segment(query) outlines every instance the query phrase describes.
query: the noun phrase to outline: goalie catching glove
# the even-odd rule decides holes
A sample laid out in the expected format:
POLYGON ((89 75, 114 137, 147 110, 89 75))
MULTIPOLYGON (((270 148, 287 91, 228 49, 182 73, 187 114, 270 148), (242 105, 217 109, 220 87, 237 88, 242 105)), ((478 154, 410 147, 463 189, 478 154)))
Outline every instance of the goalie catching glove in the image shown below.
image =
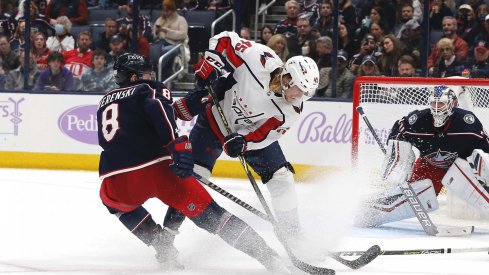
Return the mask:
POLYGON ((207 50, 204 55, 198 62, 194 67, 195 75, 197 79, 197 84, 201 87, 205 87, 210 84, 219 77, 222 73, 222 71, 225 67, 225 63, 223 58, 218 52, 211 50, 207 50))
POLYGON ((185 178, 192 175, 193 173, 194 162, 192 154, 192 147, 190 142, 187 136, 180 136, 168 144, 167 147, 171 154, 172 155, 173 163, 169 165, 169 169, 177 176, 180 178, 185 178))
POLYGON ((223 146, 226 153, 228 155, 233 158, 235 158, 241 155, 245 152, 247 147, 246 145, 246 141, 243 135, 237 134, 238 133, 233 133, 225 137, 223 146))

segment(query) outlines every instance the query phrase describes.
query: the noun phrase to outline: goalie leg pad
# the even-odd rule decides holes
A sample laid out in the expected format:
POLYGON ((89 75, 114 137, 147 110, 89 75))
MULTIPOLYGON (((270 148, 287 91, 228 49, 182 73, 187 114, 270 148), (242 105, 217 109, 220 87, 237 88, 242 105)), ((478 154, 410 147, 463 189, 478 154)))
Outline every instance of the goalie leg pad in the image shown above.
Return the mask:
MULTIPOLYGON (((393 222, 409 218, 415 217, 415 214, 412 209, 401 190, 399 188, 397 192, 386 193, 375 199, 366 203, 364 212, 359 215, 355 218, 355 226, 362 227, 372 227, 379 226, 386 223, 393 222)), ((427 212, 431 212, 435 210, 439 207, 435 192, 431 180, 427 179, 410 183, 417 195, 421 203, 427 212)))
POLYGON ((405 182, 412 171, 413 166, 415 159, 415 155, 412 149, 412 145, 408 142, 396 140, 388 140, 387 150, 382 167, 382 175, 383 179, 390 183, 396 184, 400 182, 405 182))
POLYGON ((451 192, 458 197, 471 205, 482 214, 489 217, 489 193, 478 180, 474 173, 474 171, 468 161, 458 158, 457 158, 445 175, 442 180, 443 185, 451 192))
POLYGON ((478 180, 485 188, 488 192, 489 186, 489 154, 479 149, 475 149, 472 153, 467 159, 475 175, 475 176, 478 180))

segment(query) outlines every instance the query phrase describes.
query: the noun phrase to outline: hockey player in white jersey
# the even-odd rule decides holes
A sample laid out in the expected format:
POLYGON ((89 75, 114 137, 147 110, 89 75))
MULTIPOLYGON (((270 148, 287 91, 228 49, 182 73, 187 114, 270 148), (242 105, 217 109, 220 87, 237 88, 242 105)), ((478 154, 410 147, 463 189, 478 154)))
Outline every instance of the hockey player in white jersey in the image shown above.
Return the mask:
POLYGON ((243 39, 233 32, 223 32, 210 39, 209 50, 194 68, 200 86, 212 83, 232 132, 229 136, 215 106, 209 104, 204 114, 200 114, 190 134, 197 173, 208 179, 217 160, 223 150, 232 158, 242 155, 266 185, 270 193, 272 205, 279 224, 284 232, 290 237, 296 236, 300 229, 297 207, 297 201, 293 176, 294 171, 292 165, 286 160, 278 141, 293 125, 302 113, 304 101, 313 96, 318 85, 319 75, 317 66, 311 58, 300 56, 292 57, 284 64, 272 49, 264 45, 243 39), (231 71, 215 80, 219 65, 210 62, 217 55, 226 60, 231 71))
MULTIPOLYGON (((416 192, 419 199, 427 212, 433 211, 438 208, 437 197, 443 186, 486 216, 489 216, 489 139, 477 117, 471 112, 458 107, 457 92, 462 98, 463 89, 454 92, 454 88, 441 85, 436 87, 431 91, 430 108, 414 111, 397 121, 392 128, 387 145, 387 151, 382 170, 383 178, 387 183, 387 190, 366 204, 363 212, 355 221, 358 226, 376 226, 389 222, 415 217, 415 215, 398 186, 402 183, 408 182, 416 192), (414 150, 419 151, 419 158, 415 156, 414 150)), ((465 99, 463 107, 469 109, 470 103, 465 99)))

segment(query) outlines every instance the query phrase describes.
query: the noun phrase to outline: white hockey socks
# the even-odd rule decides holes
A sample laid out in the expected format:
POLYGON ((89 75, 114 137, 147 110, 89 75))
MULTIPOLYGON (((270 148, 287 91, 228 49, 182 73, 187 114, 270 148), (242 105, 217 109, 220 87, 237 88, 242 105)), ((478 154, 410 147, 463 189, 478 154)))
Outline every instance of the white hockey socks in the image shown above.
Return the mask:
MULTIPOLYGON (((386 193, 379 197, 365 204, 365 211, 363 212, 355 218, 355 226, 362 227, 375 227, 387 223, 414 217, 416 216, 406 199, 406 197, 399 188, 396 189, 391 189, 389 193, 386 193)), ((422 180, 410 183, 417 195, 421 203, 427 212, 435 211, 439 207, 433 185, 430 179, 422 180)))
POLYGON ((297 197, 295 189, 295 183, 292 172, 287 169, 287 167, 282 167, 274 173, 271 179, 266 184, 271 196, 271 202, 279 224, 287 235, 294 235, 298 233, 300 229, 300 226, 297 209, 297 197))
MULTIPOLYGON (((442 180, 442 184, 453 194, 469 204, 482 214, 489 217, 489 194, 487 191, 483 182, 481 183, 471 167, 471 164, 467 161, 460 158, 457 158, 445 175, 442 180)), ((471 159, 473 162, 474 158, 471 159)))

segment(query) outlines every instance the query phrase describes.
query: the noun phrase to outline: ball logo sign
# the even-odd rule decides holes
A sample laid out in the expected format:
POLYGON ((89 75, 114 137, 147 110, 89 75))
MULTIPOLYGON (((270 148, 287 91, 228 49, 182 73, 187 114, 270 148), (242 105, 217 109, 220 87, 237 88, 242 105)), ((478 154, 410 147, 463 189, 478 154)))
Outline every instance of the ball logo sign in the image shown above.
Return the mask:
POLYGON ((58 120, 58 126, 62 133, 69 137, 73 139, 87 144, 98 145, 97 123, 96 114, 98 107, 97 105, 83 105, 73 107, 62 113, 58 120))

